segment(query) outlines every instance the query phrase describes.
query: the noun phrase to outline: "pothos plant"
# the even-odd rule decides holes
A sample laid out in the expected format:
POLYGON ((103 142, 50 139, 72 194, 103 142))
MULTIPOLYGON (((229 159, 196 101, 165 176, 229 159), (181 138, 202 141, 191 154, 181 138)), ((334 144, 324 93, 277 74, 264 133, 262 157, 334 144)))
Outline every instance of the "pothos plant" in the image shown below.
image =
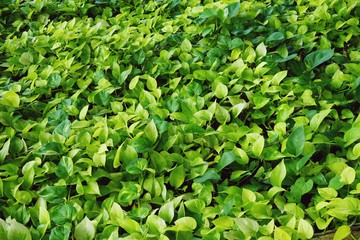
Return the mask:
POLYGON ((359 158, 360 154, 360 38, 360 3, 355 0, 345 0, 212 1, 189 0, 107 1, 8 0, 0 3, 0 212, 0 239, 219 239, 308 239, 327 231, 336 231, 334 239, 343 239, 351 234, 351 227, 359 224, 360 206, 359 158))

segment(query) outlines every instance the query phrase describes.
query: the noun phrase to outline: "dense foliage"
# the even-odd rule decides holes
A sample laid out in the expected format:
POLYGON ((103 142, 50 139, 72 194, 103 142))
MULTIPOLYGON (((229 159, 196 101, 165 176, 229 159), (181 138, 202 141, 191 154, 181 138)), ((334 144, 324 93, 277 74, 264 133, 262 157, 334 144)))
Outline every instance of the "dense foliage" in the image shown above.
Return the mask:
POLYGON ((9 0, 0 2, 0 239, 194 239, 311 239, 315 233, 337 229, 335 239, 341 239, 350 234, 350 226, 359 224, 360 208, 360 107, 360 2, 356 0, 296 0, 238 1, 162 0, 136 1, 94 0, 9 0))

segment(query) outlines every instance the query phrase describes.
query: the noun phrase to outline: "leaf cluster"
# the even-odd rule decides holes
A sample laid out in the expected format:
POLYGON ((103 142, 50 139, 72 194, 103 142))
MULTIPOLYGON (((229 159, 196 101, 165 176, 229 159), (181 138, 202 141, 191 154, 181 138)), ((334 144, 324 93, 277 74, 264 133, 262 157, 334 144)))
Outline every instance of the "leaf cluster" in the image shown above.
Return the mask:
POLYGON ((197 0, 183 1, 176 0, 122 1, 85 0, 45 1, 10 0, 0 3, 0 233, 6 239, 221 239, 309 239, 325 230, 337 229, 336 240, 349 236, 351 224, 358 222, 360 213, 360 179, 359 175, 360 141, 360 30, 359 26, 360 4, 355 0, 204 1, 197 0))

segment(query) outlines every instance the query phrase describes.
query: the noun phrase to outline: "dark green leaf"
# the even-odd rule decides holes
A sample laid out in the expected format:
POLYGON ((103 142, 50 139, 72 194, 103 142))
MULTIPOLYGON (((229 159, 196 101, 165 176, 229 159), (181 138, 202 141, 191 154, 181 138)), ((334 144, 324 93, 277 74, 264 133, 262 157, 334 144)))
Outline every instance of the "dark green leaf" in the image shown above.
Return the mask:
POLYGON ((61 76, 58 74, 53 73, 51 74, 50 75, 48 79, 48 86, 51 88, 56 88, 60 86, 61 82, 61 76))
POLYGON ((63 121, 54 129, 54 133, 60 134, 61 135, 65 137, 69 137, 70 136, 71 128, 71 124, 70 120, 66 119, 63 121))
POLYGON ((266 40, 266 43, 273 42, 277 42, 282 40, 286 37, 285 36, 282 32, 274 32, 268 36, 266 40))
POLYGON ((194 178, 194 182, 198 183, 202 183, 208 180, 212 180, 217 181, 220 179, 220 176, 214 169, 210 169, 206 171, 202 176, 195 179, 194 178))
POLYGON ((221 171, 221 170, 235 161, 239 158, 233 151, 228 151, 230 152, 225 152, 222 154, 220 159, 217 165, 216 166, 216 170, 221 171))
POLYGON ((235 2, 230 4, 225 8, 228 9, 228 17, 231 18, 235 17, 239 11, 240 7, 240 2, 235 2))
POLYGON ((58 165, 55 170, 55 174, 60 178, 66 178, 72 175, 73 173, 73 162, 71 158, 64 156, 60 159, 60 161, 58 165))
POLYGON ((296 128, 295 128, 289 136, 286 143, 286 148, 289 153, 293 155, 298 156, 302 153, 304 147, 305 139, 305 133, 304 126, 300 126, 296 128))
POLYGON ((61 144, 57 142, 51 142, 47 143, 41 147, 40 148, 37 152, 38 154, 43 155, 60 155, 62 152, 62 144, 61 144))
POLYGON ((331 59, 334 54, 334 49, 322 49, 313 52, 309 54, 304 58, 304 62, 306 66, 309 70, 311 70, 323 63, 331 59))
POLYGON ((143 153, 148 152, 151 150, 153 144, 152 143, 149 139, 144 137, 140 137, 132 142, 131 146, 139 153, 143 153))
POLYGON ((64 202, 66 197, 67 197, 68 193, 66 186, 48 186, 44 188, 39 192, 39 195, 47 201, 51 203, 60 203, 64 202))
POLYGON ((75 219, 76 215, 76 208, 69 204, 64 204, 62 205, 56 206, 55 208, 50 211, 51 218, 53 222, 54 222, 58 225, 63 225, 67 223, 70 223, 75 219))
POLYGON ((70 235, 71 231, 71 225, 69 224, 64 224, 66 225, 57 226, 52 229, 50 235, 49 240, 61 240, 68 239, 70 235))

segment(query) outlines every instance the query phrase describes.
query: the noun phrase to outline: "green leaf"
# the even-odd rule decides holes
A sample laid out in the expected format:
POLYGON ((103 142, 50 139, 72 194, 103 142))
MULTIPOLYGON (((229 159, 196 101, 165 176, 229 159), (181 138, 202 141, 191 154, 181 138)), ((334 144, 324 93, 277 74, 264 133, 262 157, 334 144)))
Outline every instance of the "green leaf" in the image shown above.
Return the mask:
POLYGON ((228 11, 228 16, 230 19, 236 16, 239 11, 240 7, 240 2, 238 2, 240 1, 229 4, 226 8, 228 11))
POLYGON ((60 203, 64 202, 66 197, 67 197, 68 193, 66 186, 48 186, 44 188, 39 192, 39 195, 47 201, 51 203, 60 203))
POLYGON ((332 188, 318 188, 318 192, 320 196, 326 200, 330 200, 336 197, 337 197, 338 194, 336 190, 332 188))
POLYGON ((356 198, 352 197, 347 197, 343 199, 339 198, 337 198, 331 199, 333 200, 326 205, 328 209, 326 213, 341 220, 346 221, 349 215, 357 215, 359 210, 358 211, 360 204, 360 200, 356 198))
POLYGON ((195 79, 201 80, 205 81, 204 80, 214 81, 217 76, 218 75, 214 72, 210 70, 195 70, 193 74, 195 79))
POLYGON ((23 52, 25 53, 22 53, 19 59, 19 62, 24 65, 29 65, 34 62, 33 56, 32 54, 28 52, 23 52))
POLYGON ((284 160, 282 160, 270 173, 270 182, 272 186, 274 186, 281 187, 282 181, 283 181, 285 177, 287 172, 286 173, 286 168, 284 162, 284 160))
POLYGON ((75 219, 77 211, 76 208, 69 204, 65 204, 57 206, 55 208, 50 211, 50 213, 52 221, 59 225, 63 225, 67 223, 70 223, 75 219))
MULTIPOLYGON (((7 231, 6 229, 7 235, 7 239, 14 239, 30 240, 32 239, 30 231, 22 224, 17 222, 15 219, 8 219, 6 220, 7 226, 7 231)), ((0 220, 2 221, 1 218, 0 220)))
POLYGON ((332 49, 322 49, 313 52, 309 54, 304 58, 304 62, 307 68, 310 70, 314 69, 316 67, 332 58, 334 54, 334 50, 332 49))
POLYGON ((154 120, 151 120, 147 125, 144 130, 144 136, 148 139, 153 143, 155 143, 158 137, 158 131, 156 126, 154 120))
POLYGON ((48 80, 48 86, 51 88, 56 88, 60 86, 61 82, 61 76, 59 74, 53 73, 49 75, 48 80))
POLYGON ((20 104, 20 98, 18 94, 14 92, 10 91, 7 91, 1 96, 0 100, 0 104, 11 107, 18 108, 20 104))
POLYGON ((221 156, 221 157, 217 165, 216 164, 216 169, 217 171, 221 171, 221 170, 235 161, 239 158, 233 151, 227 151, 229 152, 224 152, 221 156))
POLYGON ((267 52, 267 50, 265 45, 263 42, 261 43, 257 46, 255 50, 257 55, 260 57, 266 56, 267 52))
POLYGON ((346 184, 352 184, 354 181, 356 176, 356 172, 354 168, 350 167, 347 167, 341 172, 340 177, 341 177, 340 181, 346 184))
POLYGON ((86 215, 85 217, 80 223, 75 226, 74 236, 76 240, 90 240, 94 239, 96 230, 93 224, 88 218, 86 215))
POLYGON ((146 84, 147 88, 151 91, 155 91, 157 88, 157 82, 155 78, 154 80, 154 78, 150 76, 146 76, 146 81, 147 79, 146 84))
POLYGON ((148 165, 148 163, 146 159, 142 158, 138 158, 131 161, 126 168, 126 172, 130 174, 140 174, 144 171, 145 171, 148 165))
POLYGON ((70 176, 72 176, 73 172, 73 162, 71 158, 64 156, 60 159, 60 161, 55 170, 55 174, 60 178, 66 178, 70 176))
POLYGON ((230 113, 223 107, 219 105, 216 106, 215 116, 216 120, 221 124, 225 124, 231 120, 230 113))
POLYGON ((300 171, 305 165, 311 157, 314 154, 308 154, 304 156, 299 160, 298 161, 296 165, 296 171, 300 171))
POLYGON ((275 226, 274 235, 274 239, 277 240, 291 240, 291 237, 287 232, 280 228, 275 226))
POLYGON ((161 234, 165 232, 166 224, 164 220, 160 217, 155 215, 151 215, 147 217, 146 224, 148 225, 149 231, 150 233, 157 234, 161 234))
POLYGON ((339 227, 338 227, 333 238, 333 240, 341 240, 347 238, 351 233, 351 228, 347 225, 343 225, 339 227))
POLYGON ((132 142, 131 146, 137 151, 135 152, 142 153, 149 152, 151 149, 153 145, 153 144, 148 138, 144 137, 140 137, 132 142))
POLYGON ((64 224, 66 225, 57 226, 55 227, 51 230, 49 240, 59 240, 68 239, 70 235, 71 231, 71 225, 69 224, 64 224))
POLYGON ((169 223, 173 220, 175 211, 174 206, 174 202, 172 201, 166 203, 161 206, 159 212, 159 216, 167 222, 169 223))
POLYGON ((253 154, 258 157, 260 156, 263 150, 265 141, 263 136, 259 136, 256 140, 252 146, 252 148, 251 149, 253 154))
POLYGON ((313 116, 310 121, 310 128, 314 131, 316 132, 321 123, 324 119, 331 111, 331 109, 327 109, 329 110, 323 110, 313 116))
POLYGON ((196 220, 194 218, 190 217, 181 217, 183 218, 178 218, 175 222, 175 224, 177 231, 191 231, 195 229, 197 225, 196 220))
POLYGON ((289 153, 293 155, 298 156, 302 153, 304 147, 305 141, 305 135, 304 126, 300 126, 296 128, 295 128, 289 136, 286 143, 286 148, 289 153))
POLYGON ((172 187, 173 186, 175 188, 179 188, 183 183, 185 179, 185 172, 184 167, 185 166, 182 165, 178 166, 174 169, 171 171, 169 180, 172 187))
POLYGON ((237 226, 245 236, 247 238, 254 237, 259 230, 259 224, 255 220, 248 218, 234 218, 233 220, 237 226))
POLYGON ((112 76, 116 79, 118 79, 119 78, 121 73, 120 66, 115 60, 112 65, 112 76))
POLYGON ((69 137, 70 136, 71 128, 71 124, 70 120, 67 119, 63 121, 54 129, 54 133, 60 134, 61 135, 65 137, 69 137))
POLYGON ((3 145, 1 150, 0 151, 0 164, 2 164, 5 159, 5 157, 9 154, 9 150, 11 142, 11 139, 8 139, 3 145))
POLYGON ((127 78, 130 74, 132 70, 132 66, 130 64, 130 67, 126 70, 122 72, 121 73, 118 79, 118 82, 120 85, 124 83, 127 78))
POLYGON ((281 40, 285 39, 285 35, 281 32, 274 32, 267 37, 265 42, 267 43, 276 42, 283 41, 281 40))
POLYGON ((298 232, 301 236, 305 236, 307 239, 311 239, 313 237, 314 233, 314 231, 312 227, 306 220, 302 219, 299 220, 298 228, 298 232))
POLYGON ((190 52, 192 48, 192 44, 191 43, 189 40, 185 38, 182 43, 180 47, 181 51, 186 52, 190 52))
POLYGON ((346 147, 358 140, 360 139, 360 133, 359 135, 360 129, 360 127, 353 127, 351 128, 345 132, 344 137, 345 144, 344 147, 346 147))
POLYGON ((201 176, 195 179, 194 180, 195 183, 202 183, 208 181, 206 180, 211 180, 218 181, 220 179, 220 175, 213 169, 210 169, 208 170, 201 176))
POLYGON ((222 83, 218 83, 215 90, 215 96, 220 99, 225 98, 228 94, 228 89, 226 85, 222 83))
POLYGON ((43 155, 60 155, 62 152, 62 144, 61 144, 57 142, 50 142, 40 147, 40 148, 37 152, 38 154, 43 155))
POLYGON ((133 233, 137 233, 141 232, 141 228, 139 223, 132 219, 128 218, 124 219, 120 219, 118 220, 120 227, 124 229, 127 233, 131 234, 133 233))
POLYGON ((205 202, 203 200, 199 199, 192 199, 190 200, 189 200, 184 203, 187 208, 188 209, 193 212, 196 213, 201 213, 201 212, 205 207, 205 202))
POLYGON ((273 76, 272 81, 271 79, 272 84, 278 86, 283 79, 287 76, 288 71, 286 69, 285 71, 281 71, 277 73, 273 76))

